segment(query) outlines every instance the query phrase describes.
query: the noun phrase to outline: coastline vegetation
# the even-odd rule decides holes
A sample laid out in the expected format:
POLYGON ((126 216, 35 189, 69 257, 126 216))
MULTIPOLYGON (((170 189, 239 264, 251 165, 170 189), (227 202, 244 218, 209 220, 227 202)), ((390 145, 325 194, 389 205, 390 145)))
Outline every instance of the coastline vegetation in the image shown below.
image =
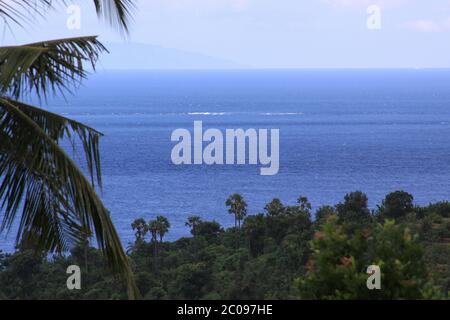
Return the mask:
MULTIPOLYGON (((286 206, 277 198, 266 205, 263 213, 248 215, 244 198, 236 193, 225 201, 230 213, 235 216, 235 226, 225 229, 216 221, 205 221, 197 216, 188 217, 186 224, 192 235, 172 242, 163 239, 170 230, 170 223, 164 216, 158 216, 153 220, 137 219, 130 225, 135 233, 135 241, 129 244, 127 250, 139 289, 145 299, 447 299, 450 285, 450 202, 443 202, 422 206, 414 205, 412 195, 402 191, 389 193, 376 210, 368 210, 366 194, 355 191, 346 195, 342 202, 334 206, 322 206, 313 213, 307 197, 300 197, 295 206, 286 206), (368 290, 366 284, 368 276, 366 272, 369 265, 378 265, 381 270, 381 290, 368 290)), ((70 255, 48 257, 36 254, 27 245, 19 246, 14 254, 0 254, 0 299, 127 299, 126 287, 107 267, 102 252, 90 246, 87 238, 84 243, 73 248, 70 255), (82 290, 69 291, 66 287, 67 267, 74 264, 82 268, 82 290)))

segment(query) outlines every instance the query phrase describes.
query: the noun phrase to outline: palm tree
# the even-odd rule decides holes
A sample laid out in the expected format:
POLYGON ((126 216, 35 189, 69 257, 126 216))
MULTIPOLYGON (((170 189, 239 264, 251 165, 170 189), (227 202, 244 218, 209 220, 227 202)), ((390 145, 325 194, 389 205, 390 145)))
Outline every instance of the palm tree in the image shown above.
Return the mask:
POLYGON ((235 227, 236 227, 240 228, 241 222, 241 221, 247 214, 247 204, 243 198, 240 194, 236 193, 232 195, 227 199, 226 204, 229 208, 228 212, 231 214, 234 214, 235 218, 235 227))
POLYGON ((300 206, 300 210, 304 212, 309 213, 309 212, 312 208, 312 206, 307 197, 301 196, 297 199, 297 202, 300 206))
POLYGON ((166 217, 162 216, 158 216, 156 220, 157 221, 158 233, 160 237, 160 243, 162 243, 164 238, 165 234, 169 232, 170 227, 170 223, 166 217))
MULTIPOLYGON (((159 222, 156 220, 150 220, 148 224, 148 230, 150 231, 151 235, 151 241, 153 245, 153 257, 155 260, 156 261, 157 253, 157 242, 158 244, 157 237, 160 226, 159 222)), ((156 269, 156 263, 155 261, 155 271, 156 269)))
POLYGON ((157 237, 159 228, 159 224, 157 220, 150 220, 148 224, 148 230, 150 231, 151 235, 151 241, 153 242, 157 242, 157 237))
POLYGON ((274 198, 271 202, 266 205, 264 209, 270 217, 271 216, 276 216, 280 214, 284 211, 284 207, 282 203, 279 198, 274 198))
MULTIPOLYGON (((36 96, 43 102, 50 94, 63 93, 77 85, 88 75, 84 64, 94 67, 101 53, 108 50, 94 36, 46 41, 16 46, 0 47, 0 190, 1 216, 0 233, 10 230, 13 223, 20 216, 17 240, 18 245, 25 237, 33 238, 36 252, 62 253, 85 239, 85 233, 93 233, 110 266, 126 280, 129 299, 139 298, 139 293, 128 260, 109 214, 96 192, 96 187, 101 187, 101 170, 99 150, 99 140, 101 133, 83 124, 23 102, 22 98, 28 94, 36 96), (59 144, 62 140, 71 141, 74 147, 80 145, 85 157, 89 180, 59 144)), ((0 16, 7 25, 12 24, 22 25, 32 21, 27 17, 40 16, 44 10, 66 2, 64 0, 0 0, 0 16)), ((126 34, 134 0, 92 0, 98 15, 126 34)))
POLYGON ((154 271, 157 272, 158 270, 158 234, 160 238, 160 243, 162 243, 164 235, 167 233, 170 227, 170 223, 169 223, 168 219, 162 216, 159 216, 154 220, 149 221, 148 226, 148 230, 150 231, 152 238, 151 243, 152 241, 153 247, 153 261, 154 271))
POLYGON ((198 225, 202 222, 201 217, 197 216, 190 216, 185 224, 187 227, 191 228, 191 234, 195 236, 196 234, 196 229, 198 225))
POLYGON ((146 235, 149 230, 148 231, 148 226, 143 218, 138 218, 140 219, 136 219, 131 225, 133 231, 136 230, 135 234, 136 240, 136 242, 140 242, 144 240, 146 235))

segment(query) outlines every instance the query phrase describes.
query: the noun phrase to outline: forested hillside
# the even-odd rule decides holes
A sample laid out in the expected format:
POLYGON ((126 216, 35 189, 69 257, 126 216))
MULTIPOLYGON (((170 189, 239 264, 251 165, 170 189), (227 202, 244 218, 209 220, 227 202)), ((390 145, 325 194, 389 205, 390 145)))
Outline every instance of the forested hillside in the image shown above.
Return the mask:
MULTIPOLYGON (((348 193, 342 202, 334 206, 324 206, 313 212, 307 198, 300 197, 296 206, 285 206, 276 198, 266 206, 263 213, 248 215, 246 202, 241 195, 232 195, 226 202, 230 214, 235 215, 236 227, 224 229, 216 222, 203 220, 195 216, 189 218, 185 226, 191 230, 192 237, 170 242, 163 241, 170 228, 170 222, 160 215, 153 220, 137 219, 131 224, 137 239, 127 247, 139 288, 145 299, 434 299, 447 298, 450 284, 450 203, 443 202, 423 207, 414 205, 412 195, 399 191, 388 195, 375 211, 368 210, 366 194, 359 192, 348 193), (369 265, 378 265, 381 270, 381 290, 368 290, 366 284, 368 276, 366 272, 369 265)), ((84 244, 76 246, 67 257, 45 258, 44 254, 37 256, 29 245, 23 243, 14 254, 0 254, 0 299, 127 299, 126 291, 120 280, 112 276, 97 249, 90 247, 87 239, 84 244), (69 291, 66 286, 66 267, 76 264, 82 268, 82 290, 69 291)))

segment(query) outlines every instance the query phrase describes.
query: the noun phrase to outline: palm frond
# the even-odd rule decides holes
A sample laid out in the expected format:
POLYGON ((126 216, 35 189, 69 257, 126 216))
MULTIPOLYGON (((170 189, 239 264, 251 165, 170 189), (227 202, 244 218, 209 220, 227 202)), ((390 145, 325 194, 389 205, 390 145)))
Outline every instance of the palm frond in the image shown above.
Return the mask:
POLYGON ((25 93, 30 94, 34 93, 40 98, 46 98, 49 93, 64 92, 79 84, 86 77, 87 73, 84 65, 87 61, 95 70, 95 65, 101 52, 107 51, 105 47, 99 42, 95 36, 84 37, 61 39, 16 46, 0 47, 0 92, 4 95, 9 94, 17 99, 25 93))
POLYGON ((39 249, 47 251, 63 251, 75 241, 81 241, 84 236, 83 229, 87 232, 94 230, 97 241, 111 267, 122 274, 127 282, 130 298, 136 298, 138 293, 128 261, 117 233, 107 210, 102 203, 92 186, 74 162, 56 142, 31 118, 9 100, 0 97, 0 176, 3 180, 0 186, 0 202, 4 215, 0 231, 10 228, 21 208, 22 214, 18 236, 18 241, 26 236, 37 236, 39 249))
MULTIPOLYGON (((29 22, 34 19, 35 16, 43 17, 45 13, 49 9, 53 8, 59 4, 66 4, 69 2, 65 0, 0 0, 0 17, 7 23, 9 21, 19 25, 29 22)), ((94 4, 98 16, 104 19, 112 26, 126 33, 129 31, 129 24, 135 5, 136 0, 92 0, 94 4)))
POLYGON ((7 25, 9 21, 22 26, 25 23, 30 22, 30 20, 34 20, 36 16, 42 17, 44 12, 50 8, 55 4, 55 2, 65 3, 65 0, 61 0, 57 1, 53 0, 0 0, 0 16, 4 21, 7 25))
MULTIPOLYGON (((46 99, 50 93, 63 93, 78 85, 88 75, 84 64, 90 64, 93 70, 101 53, 108 50, 93 36, 40 42, 19 46, 0 47, 0 210, 2 217, 0 224, 0 232, 10 229, 17 216, 21 213, 16 243, 32 242, 35 248, 47 252, 62 252, 85 239, 86 234, 93 233, 110 266, 124 277, 127 283, 129 299, 139 298, 139 293, 128 260, 108 212, 95 192, 95 181, 101 186, 100 158, 98 144, 101 133, 80 123, 15 100, 27 94, 46 99), (76 164, 58 144, 65 139, 76 145, 75 140, 81 141, 91 181, 86 178, 76 164)), ((36 16, 44 16, 47 10, 58 4, 66 4, 66 0, 0 0, 0 19, 18 24, 33 21, 36 16)), ((134 0, 92 0, 98 15, 122 31, 128 32, 128 25, 134 4, 134 0)))
POLYGON ((135 8, 136 0, 94 0, 95 7, 98 15, 106 20, 112 26, 117 28, 121 31, 128 33, 129 31, 129 23, 132 18, 132 14, 135 8))
POLYGON ((58 143, 63 140, 69 142, 76 154, 78 145, 81 143, 86 162, 86 166, 93 186, 98 185, 101 189, 102 185, 101 168, 101 163, 99 147, 99 141, 103 134, 96 130, 79 122, 62 116, 25 103, 4 98, 24 113, 30 118, 51 138, 58 143))

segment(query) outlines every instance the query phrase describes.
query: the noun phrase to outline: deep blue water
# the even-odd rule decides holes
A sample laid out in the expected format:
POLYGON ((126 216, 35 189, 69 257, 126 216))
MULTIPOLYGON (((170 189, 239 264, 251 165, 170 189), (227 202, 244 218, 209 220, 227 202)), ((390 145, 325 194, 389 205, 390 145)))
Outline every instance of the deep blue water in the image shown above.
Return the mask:
MULTIPOLYGON (((287 204, 293 204, 299 195, 306 195, 315 206, 338 203, 348 191, 361 190, 368 194, 371 207, 375 207, 388 192, 401 189, 412 193, 418 205, 450 198, 450 70, 312 70, 307 71, 188 71, 110 72, 93 75, 75 95, 49 101, 49 109, 84 122, 105 133, 102 143, 104 185, 103 198, 112 215, 125 244, 133 239, 130 223, 140 216, 150 220, 159 214, 167 215, 173 225, 167 238, 173 239, 190 234, 184 223, 189 215, 195 214, 210 220, 214 219, 226 226, 234 223, 224 204, 228 195, 238 191, 247 199, 250 213, 258 213, 275 196, 287 204), (259 166, 174 166, 169 155, 174 144, 170 140, 172 130, 179 128, 192 129, 194 120, 202 120, 205 127, 230 128, 280 128, 280 173, 275 176, 259 176, 259 166)), ((0 249, 10 248, 12 236, 1 243, 0 249)))

